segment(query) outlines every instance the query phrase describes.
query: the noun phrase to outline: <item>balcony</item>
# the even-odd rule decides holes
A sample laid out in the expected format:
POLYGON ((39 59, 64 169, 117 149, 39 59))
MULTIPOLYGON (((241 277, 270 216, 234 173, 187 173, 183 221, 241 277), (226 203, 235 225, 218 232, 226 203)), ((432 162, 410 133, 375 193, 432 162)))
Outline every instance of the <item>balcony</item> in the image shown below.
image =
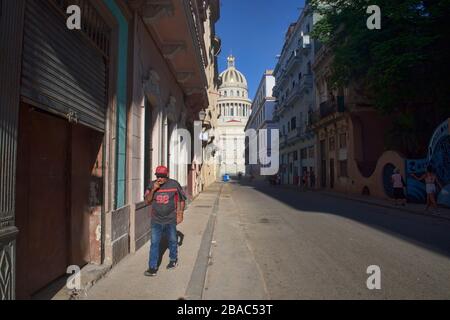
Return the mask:
POLYGON ((292 144, 296 142, 298 140, 298 136, 300 131, 299 128, 296 128, 287 133, 287 142, 288 144, 292 144))
POLYGON ((328 100, 323 102, 319 104, 319 110, 309 112, 309 117, 308 126, 313 126, 315 125, 323 119, 327 118, 331 115, 333 115, 344 112, 345 110, 344 97, 338 97, 337 102, 328 100))
POLYGON ((275 115, 280 116, 283 112, 285 108, 284 107, 284 103, 281 101, 277 101, 277 103, 274 110, 274 114, 277 114, 275 115))
POLYGON ((276 77, 277 88, 278 90, 282 89, 285 82, 288 79, 287 74, 288 74, 286 69, 284 67, 280 72, 277 78, 276 77))
POLYGON ((300 80, 300 94, 302 94, 309 93, 313 88, 313 79, 311 74, 305 74, 307 75, 303 75, 300 80))
POLYGON ((320 117, 321 119, 326 117, 336 112, 337 112, 337 105, 335 102, 328 100, 323 102, 321 102, 319 107, 320 117))
POLYGON ((288 136, 285 134, 281 134, 280 137, 279 144, 280 148, 283 148, 287 146, 288 140, 288 136))
POLYGON ((309 111, 308 116, 308 121, 307 125, 309 126, 313 126, 315 124, 320 121, 320 111, 318 110, 314 111, 309 111))
POLYGON ((310 35, 302 35, 299 41, 299 46, 302 50, 302 51, 305 55, 308 54, 311 48, 311 40, 310 35))
POLYGON ((295 144, 296 142, 300 141, 304 141, 312 139, 314 136, 314 132, 307 127, 306 123, 305 123, 300 126, 290 131, 286 136, 287 142, 286 140, 286 145, 290 145, 291 146, 295 144))
MULTIPOLYGON (((201 16, 205 14, 203 4, 197 1, 183 1, 157 0, 151 1, 131 0, 127 2, 132 10, 138 14, 143 21, 155 40, 155 44, 165 59, 170 68, 174 73, 179 84, 186 96, 185 103, 187 107, 191 109, 194 114, 203 108, 207 108, 209 104, 207 89, 208 83, 205 67, 207 60, 206 44, 201 32, 203 27, 201 16)), ((220 41, 213 40, 216 52, 220 41)), ((141 71, 148 73, 151 71, 145 70, 141 71)))
POLYGON ((281 87, 279 85, 275 85, 272 90, 272 94, 274 97, 278 97, 279 91, 281 87))
POLYGON ((300 53, 298 49, 294 50, 293 50, 291 54, 286 63, 286 69, 285 67, 286 72, 288 72, 295 66, 300 62, 300 53))
POLYGON ((294 87, 289 92, 285 100, 281 101, 280 105, 291 105, 295 102, 300 98, 312 91, 313 85, 312 75, 303 75, 298 84, 297 82, 294 87))
POLYGON ((306 121, 301 128, 299 128, 297 136, 302 142, 305 141, 310 140, 314 138, 314 133, 309 127, 308 123, 306 121))
POLYGON ((319 108, 320 112, 320 117, 323 118, 327 117, 331 114, 339 112, 344 112, 345 110, 344 97, 342 96, 338 96, 337 101, 332 101, 328 100, 321 103, 319 108))
POLYGON ((296 101, 300 96, 301 92, 301 88, 297 83, 291 91, 290 89, 290 91, 284 102, 285 105, 290 105, 296 101))

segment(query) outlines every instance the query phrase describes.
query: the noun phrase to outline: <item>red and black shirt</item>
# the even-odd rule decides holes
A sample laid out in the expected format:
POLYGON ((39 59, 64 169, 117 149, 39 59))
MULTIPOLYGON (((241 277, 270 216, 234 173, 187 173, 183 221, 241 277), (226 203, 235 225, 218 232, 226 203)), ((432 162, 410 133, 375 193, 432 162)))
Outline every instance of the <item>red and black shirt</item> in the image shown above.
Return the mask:
MULTIPOLYGON (((176 224, 176 214, 178 203, 187 199, 185 194, 181 186, 176 180, 168 179, 154 194, 153 198, 152 207, 152 222, 162 224, 176 224)), ((152 189, 155 181, 151 181, 148 187, 148 191, 152 189)))

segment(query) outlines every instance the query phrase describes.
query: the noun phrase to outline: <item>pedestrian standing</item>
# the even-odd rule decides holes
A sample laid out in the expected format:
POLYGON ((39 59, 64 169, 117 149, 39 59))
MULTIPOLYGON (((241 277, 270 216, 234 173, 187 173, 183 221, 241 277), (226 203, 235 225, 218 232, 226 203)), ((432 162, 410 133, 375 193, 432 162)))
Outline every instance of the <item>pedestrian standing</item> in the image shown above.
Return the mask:
POLYGON ((151 243, 149 257, 148 270, 144 272, 146 276, 156 276, 158 269, 158 264, 160 252, 160 243, 163 234, 166 233, 168 237, 170 261, 166 268, 173 269, 178 265, 178 248, 177 225, 183 221, 183 215, 185 207, 185 203, 186 197, 179 183, 175 180, 169 179, 167 166, 157 166, 155 174, 157 179, 150 183, 145 194, 145 201, 147 205, 152 204, 151 213, 152 211, 151 226, 151 243))
POLYGON ((426 173, 419 177, 414 174, 415 173, 411 174, 411 176, 420 181, 424 181, 425 182, 425 186, 427 198, 426 203, 426 211, 428 210, 430 206, 436 210, 436 213, 438 209, 437 206, 436 198, 435 196, 437 192, 436 183, 442 190, 442 185, 439 181, 434 171, 433 167, 430 164, 427 168, 427 169, 426 173))
POLYGON ((303 191, 304 190, 306 190, 308 186, 308 172, 306 168, 303 173, 302 180, 303 191))
POLYGON ((391 177, 391 180, 393 188, 393 192, 395 201, 395 205, 400 205, 405 206, 406 204, 406 199, 404 190, 406 186, 403 179, 402 174, 401 176, 400 171, 397 167, 395 170, 394 168, 394 172, 391 177))
POLYGON ((310 180, 311 184, 311 188, 315 188, 315 174, 314 170, 311 169, 310 180))

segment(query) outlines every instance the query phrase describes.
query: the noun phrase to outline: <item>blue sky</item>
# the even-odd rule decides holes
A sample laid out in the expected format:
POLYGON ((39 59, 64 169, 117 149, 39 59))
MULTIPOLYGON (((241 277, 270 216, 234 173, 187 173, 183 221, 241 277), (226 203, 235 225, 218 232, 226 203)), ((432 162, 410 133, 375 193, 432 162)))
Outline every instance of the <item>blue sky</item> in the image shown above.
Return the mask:
POLYGON ((236 67, 246 76, 249 86, 249 96, 253 99, 256 90, 263 73, 267 69, 273 69, 277 62, 276 55, 280 54, 284 41, 284 36, 289 24, 296 21, 304 5, 304 0, 220 0, 221 6, 221 16, 216 26, 216 33, 222 40, 222 51, 219 57, 219 71, 222 72, 227 66, 226 58, 231 52, 236 58, 236 67))

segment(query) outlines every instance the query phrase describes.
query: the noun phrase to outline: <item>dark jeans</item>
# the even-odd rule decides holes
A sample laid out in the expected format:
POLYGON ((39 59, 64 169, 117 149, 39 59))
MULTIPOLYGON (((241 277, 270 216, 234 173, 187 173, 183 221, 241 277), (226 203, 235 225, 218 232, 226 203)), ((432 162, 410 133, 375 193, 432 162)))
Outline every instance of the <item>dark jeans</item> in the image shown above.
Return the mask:
POLYGON ((158 265, 159 258, 160 252, 160 244, 163 233, 167 233, 170 254, 169 255, 171 261, 177 261, 177 251, 178 249, 176 224, 166 224, 166 225, 155 223, 151 223, 151 242, 149 258, 149 267, 153 269, 157 269, 158 265))

